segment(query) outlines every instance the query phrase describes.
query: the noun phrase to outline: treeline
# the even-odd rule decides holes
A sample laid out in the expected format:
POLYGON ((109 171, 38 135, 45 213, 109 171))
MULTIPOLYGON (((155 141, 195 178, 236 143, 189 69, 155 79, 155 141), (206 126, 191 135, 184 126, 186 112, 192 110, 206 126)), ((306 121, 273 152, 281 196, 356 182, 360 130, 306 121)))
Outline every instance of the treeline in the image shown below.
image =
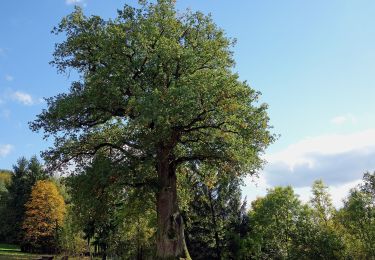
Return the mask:
POLYGON ((65 210, 65 203, 58 186, 58 180, 50 177, 43 168, 43 166, 36 157, 32 157, 29 161, 25 158, 20 158, 14 166, 12 171, 2 171, 0 174, 0 239, 1 242, 20 244, 23 251, 34 252, 55 252, 58 245, 58 232, 62 229, 65 210))
MULTIPOLYGON (((219 172, 208 166, 186 168, 179 173, 179 201, 185 224, 186 245, 192 259, 375 259, 375 173, 365 173, 361 184, 352 190, 344 202, 343 208, 337 210, 333 207, 330 195, 325 184, 319 180, 313 184, 311 200, 306 204, 302 203, 291 187, 276 187, 269 190, 266 196, 255 200, 247 208, 246 201, 242 201, 240 188, 241 180, 230 172, 219 172)), ((39 161, 34 157, 29 160, 22 158, 15 165, 12 173, 6 172, 0 174, 0 242, 19 243, 24 251, 58 253, 69 255, 99 255, 104 259, 109 256, 125 259, 154 259, 156 244, 156 215, 154 192, 150 186, 134 185, 127 185, 127 180, 122 178, 121 171, 112 165, 110 160, 98 155, 90 166, 68 177, 53 178, 48 175, 39 161)))

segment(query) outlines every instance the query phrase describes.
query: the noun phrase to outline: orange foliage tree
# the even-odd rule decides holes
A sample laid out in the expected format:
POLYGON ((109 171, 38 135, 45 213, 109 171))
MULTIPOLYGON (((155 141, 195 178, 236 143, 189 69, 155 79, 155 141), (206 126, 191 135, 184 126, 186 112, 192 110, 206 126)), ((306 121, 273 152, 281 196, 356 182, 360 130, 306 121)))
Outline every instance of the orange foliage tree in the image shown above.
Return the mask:
POLYGON ((32 189, 30 200, 25 205, 26 208, 25 219, 23 223, 23 228, 25 232, 23 248, 25 251, 40 252, 55 252, 57 247, 57 238, 58 230, 62 225, 64 220, 64 216, 66 212, 66 208, 64 200, 54 183, 48 180, 36 181, 36 183, 32 189))

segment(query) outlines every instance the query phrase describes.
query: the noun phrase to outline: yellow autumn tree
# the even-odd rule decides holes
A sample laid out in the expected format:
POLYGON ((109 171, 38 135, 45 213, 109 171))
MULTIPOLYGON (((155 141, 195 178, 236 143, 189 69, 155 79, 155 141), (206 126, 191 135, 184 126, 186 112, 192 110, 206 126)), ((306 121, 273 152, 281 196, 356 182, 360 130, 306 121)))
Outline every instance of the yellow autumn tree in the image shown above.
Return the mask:
POLYGON ((30 200, 25 204, 26 210, 23 226, 25 233, 23 249, 30 252, 47 252, 51 253, 56 250, 58 229, 62 226, 66 209, 65 203, 63 198, 59 192, 56 185, 52 182, 48 180, 36 181, 32 189, 30 200))

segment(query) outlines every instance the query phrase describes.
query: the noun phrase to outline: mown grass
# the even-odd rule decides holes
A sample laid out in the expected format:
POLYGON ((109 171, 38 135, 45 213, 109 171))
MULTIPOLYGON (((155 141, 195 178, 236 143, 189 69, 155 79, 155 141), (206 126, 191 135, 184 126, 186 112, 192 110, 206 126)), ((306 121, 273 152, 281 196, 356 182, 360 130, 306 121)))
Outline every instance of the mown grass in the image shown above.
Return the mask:
MULTIPOLYGON (((16 245, 6 244, 1 244, 0 242, 0 260, 30 260, 37 259, 43 255, 36 254, 33 254, 21 252, 20 248, 16 245)), ((69 257, 69 260, 80 260, 89 259, 89 257, 69 257)), ((53 258, 60 260, 62 257, 62 255, 58 255, 53 258)), ((101 258, 94 258, 95 260, 101 258)))
POLYGON ((36 254, 32 254, 21 252, 20 248, 16 245, 4 244, 0 244, 0 260, 6 260, 4 259, 15 260, 24 260, 35 259, 39 257, 40 256, 36 254))
POLYGON ((20 246, 8 244, 1 244, 0 242, 0 251, 21 251, 19 247, 20 246))

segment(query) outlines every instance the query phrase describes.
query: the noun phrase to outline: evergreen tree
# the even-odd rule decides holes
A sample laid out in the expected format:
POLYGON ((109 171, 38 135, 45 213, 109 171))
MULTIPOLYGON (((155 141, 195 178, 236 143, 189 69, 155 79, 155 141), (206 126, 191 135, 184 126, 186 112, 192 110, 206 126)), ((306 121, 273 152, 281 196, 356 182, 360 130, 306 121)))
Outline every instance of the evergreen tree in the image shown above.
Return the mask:
POLYGON ((186 185, 182 189, 188 190, 187 194, 191 198, 185 208, 184 214, 187 220, 187 225, 186 232, 188 243, 191 253, 192 259, 236 259, 237 255, 240 250, 240 235, 243 222, 246 215, 244 209, 245 207, 241 200, 240 179, 234 173, 229 171, 223 173, 223 169, 218 169, 204 165, 199 165, 199 167, 192 167, 192 172, 185 175, 185 179, 180 181, 186 185))
POLYGON ((32 188, 36 181, 45 179, 48 177, 41 164, 35 156, 28 160, 23 157, 18 160, 16 165, 13 166, 13 173, 11 176, 11 182, 8 188, 8 199, 6 205, 6 214, 4 217, 4 221, 7 228, 4 230, 7 243, 8 242, 17 243, 21 243, 23 237, 22 224, 25 212, 25 203, 29 200, 32 188))

